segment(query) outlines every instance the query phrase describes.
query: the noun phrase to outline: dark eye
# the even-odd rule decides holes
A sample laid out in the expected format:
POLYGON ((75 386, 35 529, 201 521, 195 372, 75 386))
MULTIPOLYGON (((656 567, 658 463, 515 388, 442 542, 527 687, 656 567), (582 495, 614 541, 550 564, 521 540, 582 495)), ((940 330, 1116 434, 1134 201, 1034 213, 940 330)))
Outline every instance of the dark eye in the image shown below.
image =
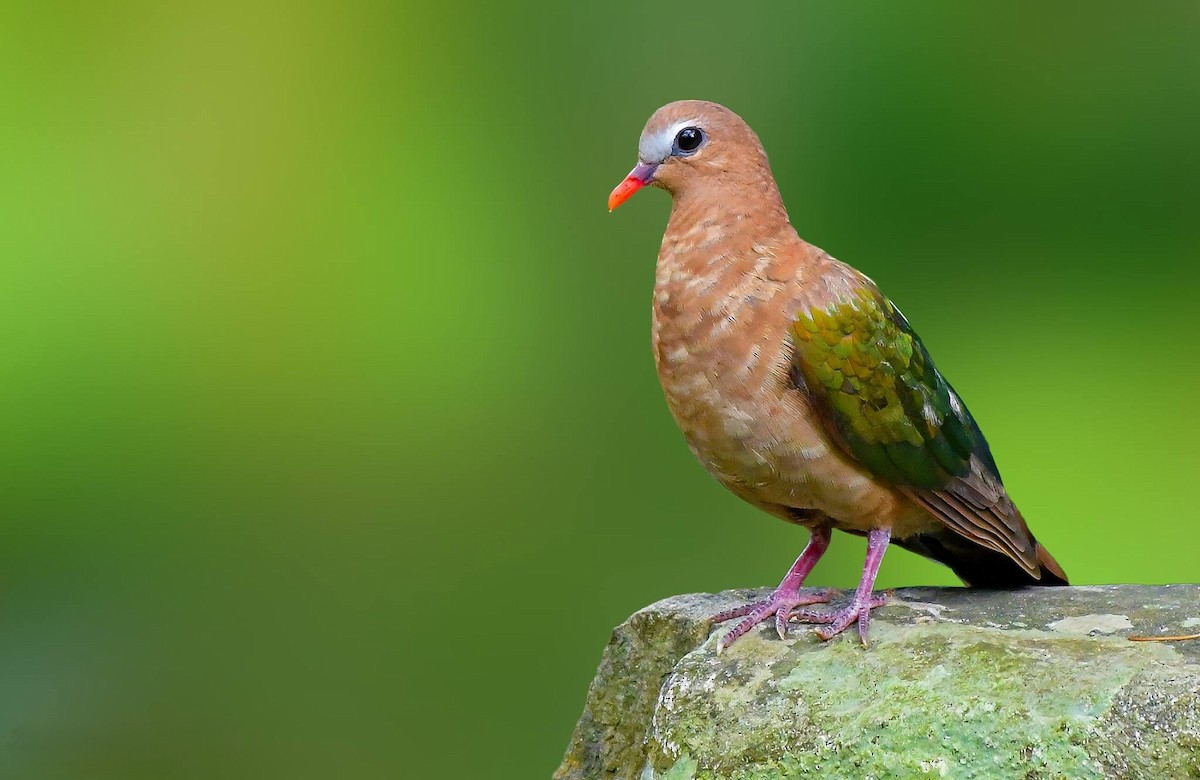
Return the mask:
POLYGON ((679 131, 675 138, 675 150, 677 153, 688 154, 695 152, 703 142, 705 137, 703 131, 697 127, 689 127, 679 131))

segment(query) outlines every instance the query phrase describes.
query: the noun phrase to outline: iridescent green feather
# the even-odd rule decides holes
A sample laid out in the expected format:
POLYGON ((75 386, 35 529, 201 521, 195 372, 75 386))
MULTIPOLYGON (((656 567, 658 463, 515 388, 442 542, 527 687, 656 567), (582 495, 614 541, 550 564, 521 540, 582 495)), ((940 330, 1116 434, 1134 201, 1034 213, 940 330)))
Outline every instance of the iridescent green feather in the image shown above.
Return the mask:
POLYGON ((848 450, 874 474, 895 484, 935 491, 967 472, 972 453, 994 473, 995 466, 980 431, 945 379, 938 373, 923 345, 898 310, 874 288, 867 287, 825 309, 814 309, 797 316, 792 329, 795 351, 793 362, 821 413, 825 413, 848 450))

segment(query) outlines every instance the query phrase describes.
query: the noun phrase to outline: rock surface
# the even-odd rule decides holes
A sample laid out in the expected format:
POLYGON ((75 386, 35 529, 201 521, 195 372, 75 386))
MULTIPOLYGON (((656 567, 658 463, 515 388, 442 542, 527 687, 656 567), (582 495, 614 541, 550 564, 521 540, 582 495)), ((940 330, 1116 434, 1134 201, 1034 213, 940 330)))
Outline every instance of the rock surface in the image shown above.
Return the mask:
POLYGON ((1200 585, 1034 588, 1003 592, 924 588, 898 589, 887 606, 874 611, 870 648, 863 648, 851 632, 822 644, 803 626, 781 642, 770 624, 757 628, 718 657, 709 616, 725 608, 765 596, 768 591, 743 591, 673 597, 637 612, 613 632, 556 780, 604 778, 642 780, 743 780, 799 778, 1021 778, 1025 780, 1105 778, 1200 778, 1200 640, 1159 643, 1130 642, 1129 634, 1190 634, 1200 632, 1200 585))

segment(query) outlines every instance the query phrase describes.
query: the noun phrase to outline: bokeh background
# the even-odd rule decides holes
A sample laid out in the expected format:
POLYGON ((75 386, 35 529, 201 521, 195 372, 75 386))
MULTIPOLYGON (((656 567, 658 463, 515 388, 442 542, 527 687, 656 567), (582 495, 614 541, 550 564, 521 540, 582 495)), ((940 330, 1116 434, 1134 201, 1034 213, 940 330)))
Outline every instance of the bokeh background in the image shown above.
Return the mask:
MULTIPOLYGON (((693 462, 662 401, 648 348, 650 287, 669 198, 650 190, 609 216, 604 199, 633 164, 641 125, 658 104, 688 96, 719 100, 743 114, 761 134, 800 234, 872 275, 902 307, 983 425, 1011 489, 1040 537, 1079 583, 1196 581, 1197 295, 1200 194, 1200 5, 895 4, 555 3, 525 5, 379 2, 11 3, 0 10, 0 497, 0 776, 18 778, 524 778, 549 776, 561 756, 610 628, 640 606, 675 593, 775 583, 804 543, 804 533, 739 504, 693 462)), ((953 583, 948 571, 897 549, 885 560, 880 585, 953 583)), ((840 537, 812 581, 850 587, 858 577, 863 541, 840 537)))

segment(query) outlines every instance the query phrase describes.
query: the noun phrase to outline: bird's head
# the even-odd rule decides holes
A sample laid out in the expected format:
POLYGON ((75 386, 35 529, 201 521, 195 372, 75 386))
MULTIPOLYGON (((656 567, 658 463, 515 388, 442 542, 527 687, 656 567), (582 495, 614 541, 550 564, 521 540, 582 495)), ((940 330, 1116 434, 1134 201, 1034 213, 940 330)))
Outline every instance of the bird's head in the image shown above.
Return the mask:
POLYGON ((665 189, 677 199, 697 189, 714 188, 716 192, 737 182, 761 182, 764 171, 770 181, 766 157, 758 138, 748 125, 735 113, 721 105, 706 101, 686 100, 670 103, 660 108, 649 119, 639 139, 638 163, 625 179, 612 191, 608 203, 610 211, 618 207, 643 186, 650 185, 665 189))

